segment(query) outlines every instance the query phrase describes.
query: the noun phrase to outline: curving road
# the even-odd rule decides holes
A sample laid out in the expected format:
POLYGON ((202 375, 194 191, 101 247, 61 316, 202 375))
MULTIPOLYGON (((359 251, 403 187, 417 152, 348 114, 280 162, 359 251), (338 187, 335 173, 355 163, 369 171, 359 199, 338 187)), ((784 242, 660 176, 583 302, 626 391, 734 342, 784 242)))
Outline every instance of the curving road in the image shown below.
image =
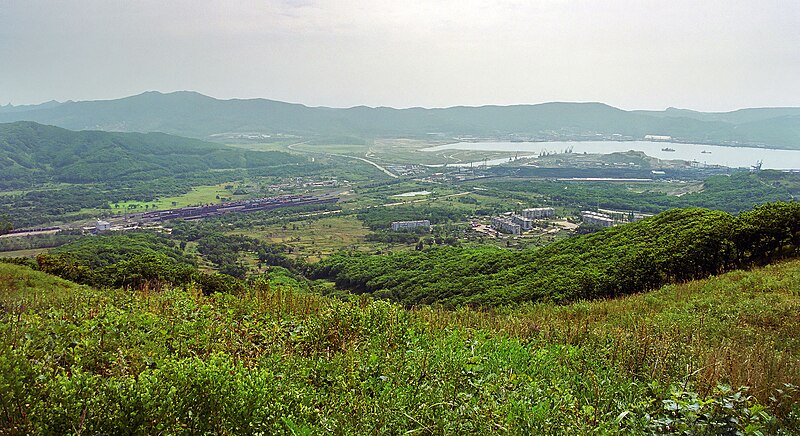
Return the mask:
POLYGON ((396 175, 384 167, 376 163, 365 158, 347 155, 338 154, 318 151, 305 150, 301 149, 295 149, 294 146, 305 144, 309 141, 305 141, 288 145, 287 148, 293 151, 305 153, 321 154, 323 155, 354 159, 362 161, 375 167, 383 172, 389 176, 393 178, 400 178, 396 175))

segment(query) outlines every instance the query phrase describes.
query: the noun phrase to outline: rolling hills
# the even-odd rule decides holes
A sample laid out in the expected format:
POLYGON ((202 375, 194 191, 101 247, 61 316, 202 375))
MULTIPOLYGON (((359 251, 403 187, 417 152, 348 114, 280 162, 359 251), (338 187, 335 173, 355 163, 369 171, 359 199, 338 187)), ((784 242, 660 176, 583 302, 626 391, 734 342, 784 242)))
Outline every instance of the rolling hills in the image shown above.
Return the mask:
POLYGON ((29 188, 43 182, 83 183, 140 180, 152 180, 159 177, 198 173, 210 170, 271 167, 302 163, 307 160, 280 152, 258 152, 242 150, 203 141, 159 133, 120 133, 97 131, 84 131, 76 132, 57 127, 43 125, 32 122, 0 123, 0 189, 29 188))
POLYGON ((728 113, 705 113, 674 109, 663 111, 625 111, 600 103, 548 103, 532 105, 397 109, 384 107, 375 108, 362 106, 347 108, 312 107, 264 99, 220 100, 194 92, 183 91, 165 94, 150 91, 139 95, 113 100, 68 102, 59 104, 49 103, 21 108, 7 107, 0 111, 0 122, 27 120, 78 130, 86 129, 131 132, 160 132, 204 139, 235 133, 285 134, 303 136, 348 136, 364 138, 387 136, 450 138, 455 136, 510 137, 543 139, 608 136, 616 134, 639 139, 648 134, 671 136, 679 140, 738 145, 746 144, 782 148, 800 148, 800 108, 745 109, 728 113))
POLYGON ((251 176, 299 176, 319 171, 320 165, 298 156, 276 151, 250 151, 218 144, 160 133, 130 133, 95 131, 73 131, 31 122, 0 123, 0 193, 0 223, 10 222, 13 228, 17 228, 86 218, 98 215, 98 210, 108 210, 112 203, 132 200, 148 202, 163 196, 173 196, 188 193, 196 186, 228 183, 251 176))

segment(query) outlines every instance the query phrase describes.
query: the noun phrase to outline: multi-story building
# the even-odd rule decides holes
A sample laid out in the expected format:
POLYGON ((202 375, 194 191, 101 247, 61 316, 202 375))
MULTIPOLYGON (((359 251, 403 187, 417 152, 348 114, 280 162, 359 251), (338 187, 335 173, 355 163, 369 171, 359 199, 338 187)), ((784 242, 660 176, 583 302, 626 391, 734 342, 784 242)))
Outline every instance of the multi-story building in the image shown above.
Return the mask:
POLYGON ((522 229, 519 224, 515 224, 512 220, 505 217, 493 217, 491 223, 491 227, 499 231, 512 234, 517 235, 521 234, 522 229))
POLYGON ((611 216, 595 212, 589 211, 582 211, 580 215, 581 215, 582 221, 585 223, 597 225, 603 227, 611 227, 615 225, 615 221, 611 216))
POLYGON ((101 220, 97 220, 96 223, 96 231, 98 232, 102 232, 111 230, 111 225, 109 222, 101 220))
POLYGON ((396 221, 391 223, 391 227, 393 231, 410 230, 419 228, 423 227, 429 229, 431 224, 429 220, 416 220, 414 221, 396 221))
POLYGON ((538 219, 549 218, 555 216, 555 212, 553 208, 547 207, 542 207, 540 208, 528 208, 522 210, 522 217, 530 219, 538 219))
POLYGON ((642 220, 654 216, 651 214, 647 214, 638 212, 630 211, 622 211, 606 209, 597 209, 598 213, 609 216, 617 221, 634 222, 642 220))
POLYGON ((520 225, 521 230, 527 231, 532 229, 534 224, 533 220, 519 215, 512 215, 511 220, 514 224, 520 225))

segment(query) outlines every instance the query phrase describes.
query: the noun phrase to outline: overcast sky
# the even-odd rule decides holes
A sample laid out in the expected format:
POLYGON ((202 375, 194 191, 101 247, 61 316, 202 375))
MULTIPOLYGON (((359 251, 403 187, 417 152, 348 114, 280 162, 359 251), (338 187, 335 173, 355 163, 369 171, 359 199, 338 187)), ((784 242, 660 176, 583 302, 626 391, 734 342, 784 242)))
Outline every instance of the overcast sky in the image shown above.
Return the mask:
POLYGON ((663 109, 669 106, 717 111, 766 106, 800 106, 800 1, 794 0, 441 0, 290 0, 234 1, 0 0, 0 104, 29 104, 51 100, 81 100, 117 98, 147 91, 193 90, 218 98, 267 98, 306 104, 342 107, 360 105, 397 107, 535 103, 550 101, 599 101, 626 109, 663 109))

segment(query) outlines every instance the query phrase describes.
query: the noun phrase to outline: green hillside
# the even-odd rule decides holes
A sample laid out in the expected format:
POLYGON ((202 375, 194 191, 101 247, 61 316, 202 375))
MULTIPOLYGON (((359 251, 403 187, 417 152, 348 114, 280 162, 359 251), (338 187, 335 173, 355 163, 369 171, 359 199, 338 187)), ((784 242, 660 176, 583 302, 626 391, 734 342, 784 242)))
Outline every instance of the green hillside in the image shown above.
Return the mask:
POLYGON ((139 180, 150 180, 160 177, 197 173, 215 169, 253 168, 294 164, 306 161, 281 152, 259 152, 247 151, 201 141, 158 133, 113 133, 97 131, 83 131, 77 132, 30 122, 18 122, 0 125, 0 188, 29 187, 34 184, 49 181, 71 183, 82 183, 139 180))
POLYGON ((493 247, 465 248, 455 247, 435 248, 414 252, 399 252, 386 255, 342 254, 330 257, 312 266, 310 271, 314 277, 331 279, 341 288, 399 301, 406 305, 444 303, 451 305, 474 304, 493 306, 530 301, 571 301, 589 298, 612 297, 650 290, 669 283, 700 278, 728 270, 797 254, 800 243, 800 202, 766 204, 736 217, 724 212, 695 208, 671 210, 639 222, 615 227, 592 234, 565 239, 541 248, 515 252, 493 247))
POLYGON ((291 285, 260 281, 240 295, 198 293, 191 288, 160 291, 95 290, 16 265, 0 264, 0 429, 10 434, 121 433, 143 434, 210 433, 366 434, 371 433, 652 434, 787 434, 800 431, 800 410, 797 405, 800 380, 800 328, 796 314, 800 307, 800 263, 794 261, 748 272, 736 272, 628 298, 562 306, 541 304, 500 311, 445 310, 425 307, 409 311, 392 304, 364 298, 343 302, 299 291, 291 285))
POLYGON ((401 136, 429 138, 432 133, 438 138, 468 135, 491 137, 506 137, 510 135, 543 139, 619 134, 634 138, 641 138, 648 134, 669 135, 681 140, 717 143, 732 142, 790 148, 800 148, 800 126, 797 108, 746 109, 729 113, 704 113, 673 109, 661 112, 645 111, 625 111, 600 103, 548 103, 532 105, 397 109, 382 107, 374 108, 362 106, 344 109, 306 106, 263 99, 236 100, 219 100, 193 92, 177 92, 166 94, 147 92, 142 94, 115 100, 71 102, 30 107, 20 110, 0 111, 0 121, 26 120, 55 125, 75 130, 96 129, 112 131, 161 132, 204 139, 216 135, 233 133, 289 134, 308 137, 325 136, 343 136, 369 138, 379 136, 401 136))
POLYGON ((213 143, 159 133, 116 133, 97 131, 72 131, 30 122, 0 123, 0 194, 0 229, 7 220, 15 228, 97 217, 100 211, 108 211, 111 204, 128 201, 153 202, 160 197, 178 196, 190 192, 194 187, 226 184, 252 177, 268 176, 295 177, 318 172, 322 166, 300 156, 274 151, 250 151, 213 143))

